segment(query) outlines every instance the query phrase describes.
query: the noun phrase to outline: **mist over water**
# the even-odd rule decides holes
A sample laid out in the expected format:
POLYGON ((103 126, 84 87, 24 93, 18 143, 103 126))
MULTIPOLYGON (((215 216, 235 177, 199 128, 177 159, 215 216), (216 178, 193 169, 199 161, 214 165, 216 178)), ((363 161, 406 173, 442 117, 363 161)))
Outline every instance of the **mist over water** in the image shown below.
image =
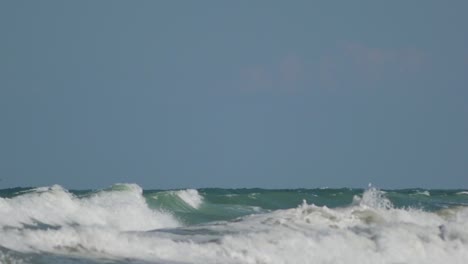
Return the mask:
POLYGON ((48 187, 5 189, 0 191, 0 263, 281 263, 468 263, 468 190, 429 190, 417 189, 395 190, 381 190, 371 187, 367 189, 288 189, 280 190, 250 189, 144 190, 136 184, 116 184, 107 189, 82 191, 67 190, 57 185, 48 187))

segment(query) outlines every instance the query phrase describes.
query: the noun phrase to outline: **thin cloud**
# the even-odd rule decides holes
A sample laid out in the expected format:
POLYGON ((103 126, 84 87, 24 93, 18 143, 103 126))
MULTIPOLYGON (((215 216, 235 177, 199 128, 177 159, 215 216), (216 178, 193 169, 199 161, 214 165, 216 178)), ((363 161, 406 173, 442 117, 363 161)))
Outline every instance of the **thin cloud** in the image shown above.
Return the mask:
POLYGON ((250 66, 245 68, 241 71, 242 89, 249 91, 259 91, 273 88, 273 80, 272 76, 268 70, 263 66, 250 66))
POLYGON ((395 78, 407 77, 416 74, 422 70, 427 62, 427 57, 422 51, 413 49, 397 49, 367 46, 361 43, 351 43, 339 47, 328 53, 322 56, 319 62, 319 77, 322 84, 329 85, 347 85, 351 83, 370 84, 395 78))
POLYGON ((299 56, 291 53, 284 56, 279 60, 273 63, 245 67, 241 71, 241 81, 243 90, 252 91, 292 91, 297 89, 297 87, 303 79, 305 70, 302 61, 299 56))

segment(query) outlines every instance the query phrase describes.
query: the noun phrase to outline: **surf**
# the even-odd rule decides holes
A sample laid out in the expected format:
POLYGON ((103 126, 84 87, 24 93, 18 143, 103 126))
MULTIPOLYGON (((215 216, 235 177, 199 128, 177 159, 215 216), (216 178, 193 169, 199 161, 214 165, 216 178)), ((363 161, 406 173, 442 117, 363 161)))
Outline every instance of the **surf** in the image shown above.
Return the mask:
POLYGON ((426 190, 418 189, 396 190, 380 190, 371 186, 366 189, 290 189, 278 190, 256 189, 206 189, 144 190, 136 184, 116 184, 104 189, 79 191, 69 190, 57 185, 45 187, 0 190, 0 263, 61 263, 65 262, 100 263, 241 263, 468 263, 468 197, 463 193, 467 190, 426 190))

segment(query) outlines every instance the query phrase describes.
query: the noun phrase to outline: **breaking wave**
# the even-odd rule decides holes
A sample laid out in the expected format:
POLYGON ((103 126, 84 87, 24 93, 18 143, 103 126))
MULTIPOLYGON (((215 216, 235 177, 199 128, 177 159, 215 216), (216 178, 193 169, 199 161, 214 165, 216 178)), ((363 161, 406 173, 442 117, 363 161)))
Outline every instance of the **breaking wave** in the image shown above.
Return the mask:
POLYGON ((0 226, 12 228, 51 226, 80 226, 113 228, 119 230, 145 230, 169 227, 175 227, 179 225, 176 219, 170 214, 165 212, 152 210, 148 207, 142 194, 143 190, 136 184, 117 184, 108 189, 91 193, 84 197, 80 198, 57 185, 32 189, 12 198, 0 198, 0 215, 5 216, 0 218, 0 226))
MULTIPOLYGON (((279 191, 247 190, 205 190, 143 191, 139 186, 132 184, 118 184, 107 189, 77 194, 58 186, 30 189, 7 198, 0 198, 0 263, 123 263, 370 263, 446 263, 463 264, 468 263, 468 211, 460 191, 454 191, 444 195, 431 191, 431 196, 422 195, 440 203, 440 198, 449 196, 456 202, 454 206, 445 207, 435 206, 433 211, 422 208, 395 206, 394 201, 401 201, 402 197, 419 202, 420 198, 411 195, 414 191, 382 191, 372 187, 364 191, 346 190, 283 190, 279 191), (300 196, 304 199, 291 208, 270 209, 259 206, 265 204, 270 207, 281 198, 296 201, 300 196), (332 198, 347 201, 347 205, 338 206, 334 202, 327 205, 315 205, 314 201, 322 202, 332 198), (185 221, 197 217, 200 221, 185 221), (214 217, 222 215, 226 219, 214 217), (271 200, 268 204, 265 197, 271 200)), ((450 204, 451 200, 444 200, 444 205, 450 204)))

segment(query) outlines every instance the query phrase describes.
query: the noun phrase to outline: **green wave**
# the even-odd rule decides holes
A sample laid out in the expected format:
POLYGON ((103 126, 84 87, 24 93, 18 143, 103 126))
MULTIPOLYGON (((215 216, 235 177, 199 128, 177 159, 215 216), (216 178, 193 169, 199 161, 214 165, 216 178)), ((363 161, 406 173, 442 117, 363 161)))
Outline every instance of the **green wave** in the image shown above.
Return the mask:
MULTIPOLYGON (((163 191, 151 190, 143 192, 149 207, 171 212, 186 224, 197 224, 211 221, 230 220, 246 215, 296 207, 304 201, 319 206, 326 206, 332 208, 350 206, 356 197, 361 197, 365 190, 345 188, 337 189, 278 189, 274 190, 264 189, 232 189, 209 188, 196 190, 202 198, 202 202, 198 208, 192 207, 176 194, 182 190, 163 191)), ((412 208, 430 211, 435 211, 457 206, 468 206, 468 196, 461 194, 463 190, 440 190, 406 189, 404 190, 384 190, 383 195, 397 208, 412 208)))
MULTIPOLYGON (((314 204, 318 206, 326 206, 330 208, 350 206, 355 201, 355 197, 361 197, 366 189, 341 188, 337 189, 321 188, 313 189, 264 189, 256 188, 232 189, 214 188, 167 190, 143 190, 137 184, 115 184, 108 188, 100 190, 72 190, 68 191, 80 199, 102 192, 130 192, 136 195, 143 195, 149 208, 168 212, 175 216, 182 222, 189 225, 215 221, 230 220, 250 214, 255 214, 282 209, 294 208, 303 203, 304 199, 308 204, 314 204)), ((452 190, 430 190, 415 188, 417 189, 389 190, 383 190, 383 194, 395 208, 412 208, 430 211, 436 211, 459 206, 468 206, 468 192, 462 189, 452 190)), ((0 190, 0 197, 9 198, 39 191, 45 188, 12 188, 0 190)))

